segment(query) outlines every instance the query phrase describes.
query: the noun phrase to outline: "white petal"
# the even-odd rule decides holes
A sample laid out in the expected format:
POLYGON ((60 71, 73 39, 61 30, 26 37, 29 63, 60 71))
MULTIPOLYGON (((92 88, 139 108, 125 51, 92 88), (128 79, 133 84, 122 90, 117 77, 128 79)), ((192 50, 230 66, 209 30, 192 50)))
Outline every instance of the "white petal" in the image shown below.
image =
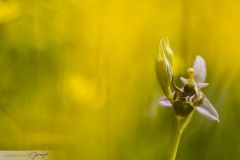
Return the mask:
POLYGON ((159 104, 165 107, 172 107, 172 104, 171 103, 166 96, 163 96, 163 98, 162 96, 158 102, 159 104))
POLYGON ((204 82, 206 79, 206 63, 204 59, 200 56, 197 56, 194 62, 193 68, 195 72, 195 77, 194 77, 197 83, 198 82, 204 82))
POLYGON ((183 84, 186 84, 188 80, 184 77, 180 77, 180 81, 181 80, 183 84))
POLYGON ((198 88, 200 89, 205 87, 209 85, 208 83, 197 83, 198 88))
POLYGON ((219 122, 219 116, 217 112, 213 106, 206 97, 205 97, 202 105, 195 107, 195 108, 198 113, 211 120, 214 120, 219 122))

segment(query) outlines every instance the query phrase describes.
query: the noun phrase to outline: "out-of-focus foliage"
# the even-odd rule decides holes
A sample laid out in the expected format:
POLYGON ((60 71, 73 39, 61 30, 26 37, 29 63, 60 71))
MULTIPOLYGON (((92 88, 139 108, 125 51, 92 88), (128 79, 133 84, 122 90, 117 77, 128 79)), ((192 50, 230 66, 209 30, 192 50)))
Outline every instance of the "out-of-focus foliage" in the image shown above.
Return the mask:
POLYGON ((240 1, 208 0, 196 1, 184 0, 180 1, 172 0, 114 0, 110 1, 96 0, 2 0, 0 4, 0 135, 0 150, 7 150, 52 150, 52 159, 61 160, 143 160, 168 159, 175 129, 174 112, 157 106, 156 100, 163 94, 157 83, 154 70, 154 64, 157 53, 160 38, 168 36, 175 55, 173 65, 175 76, 183 75, 197 54, 203 55, 207 62, 209 88, 203 89, 220 114, 220 123, 209 122, 196 114, 184 135, 179 150, 178 159, 208 160, 212 159, 225 160, 240 158, 240 140, 239 136, 240 128, 238 124, 240 120, 240 100, 239 95, 240 67, 239 63, 240 55, 239 43, 240 31, 240 1))

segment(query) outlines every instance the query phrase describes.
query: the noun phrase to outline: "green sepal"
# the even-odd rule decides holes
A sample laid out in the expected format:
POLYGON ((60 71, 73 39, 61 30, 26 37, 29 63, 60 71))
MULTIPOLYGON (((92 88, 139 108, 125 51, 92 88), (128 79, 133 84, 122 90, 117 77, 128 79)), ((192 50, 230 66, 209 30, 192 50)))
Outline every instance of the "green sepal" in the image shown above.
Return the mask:
POLYGON ((172 67, 172 52, 170 53, 171 48, 170 47, 169 42, 164 40, 161 40, 160 43, 160 48, 159 53, 156 60, 155 67, 157 78, 160 85, 164 94, 167 96, 170 101, 172 101, 172 97, 171 84, 173 78, 172 67))

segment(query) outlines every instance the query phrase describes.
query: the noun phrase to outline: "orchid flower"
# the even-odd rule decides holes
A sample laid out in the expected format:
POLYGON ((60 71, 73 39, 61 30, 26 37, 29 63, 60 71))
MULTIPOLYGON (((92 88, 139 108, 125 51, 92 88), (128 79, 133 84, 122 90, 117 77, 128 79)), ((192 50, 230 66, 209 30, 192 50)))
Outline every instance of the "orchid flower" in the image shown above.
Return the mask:
POLYGON ((175 98, 173 103, 171 103, 169 99, 165 96, 160 99, 159 102, 162 106, 170 107, 174 106, 175 111, 177 115, 177 116, 184 117, 188 115, 193 111, 191 110, 196 110, 198 113, 207 118, 211 120, 219 121, 219 116, 217 112, 206 96, 205 96, 201 90, 203 88, 209 85, 207 84, 209 83, 205 83, 206 75, 206 63, 204 59, 200 56, 197 56, 194 62, 193 68, 189 68, 187 71, 189 78, 187 79, 183 77, 180 77, 180 80, 183 82, 184 86, 182 89, 177 89, 173 94, 175 98))
POLYGON ((174 147, 171 156, 171 160, 175 160, 181 136, 186 127, 191 120, 194 111, 211 120, 219 122, 219 116, 217 112, 213 106, 201 90, 201 89, 209 85, 205 82, 206 78, 206 62, 201 56, 197 56, 195 60, 192 68, 187 69, 188 78, 180 77, 180 79, 183 83, 182 89, 175 85, 172 67, 172 63, 173 53, 170 47, 169 40, 161 40, 160 45, 160 52, 157 57, 155 67, 156 71, 157 79, 165 95, 159 100, 159 104, 162 106, 170 107, 174 108, 176 115, 178 127, 176 138, 174 142, 174 147))
MULTIPOLYGON (((168 78, 168 82, 164 84, 166 85, 160 83, 163 89, 170 88, 169 81, 171 81, 172 86, 173 90, 171 94, 167 93, 167 95, 159 99, 159 104, 162 106, 169 107, 173 107, 175 111, 177 117, 182 118, 186 117, 194 110, 203 116, 211 120, 219 121, 219 116, 217 112, 213 106, 208 99, 201 90, 201 89, 209 85, 205 82, 207 73, 205 60, 201 56, 197 56, 194 62, 193 67, 187 70, 188 78, 180 77, 180 79, 183 83, 183 87, 181 89, 177 87, 174 83, 172 68, 171 64, 167 58, 169 56, 164 56, 169 52, 165 53, 167 49, 162 49, 161 55, 163 55, 165 61, 166 67, 165 65, 166 70, 164 76, 168 78)), ((163 76, 157 74, 158 80, 161 82, 163 76)), ((168 46, 170 47, 169 42, 167 42, 168 46)), ((156 71, 158 74, 158 71, 156 67, 156 71)), ((164 40, 162 43, 166 43, 164 40)), ((164 93, 166 94, 166 90, 164 93)), ((172 51, 171 54, 172 56, 172 51)), ((160 67, 162 66, 157 66, 160 67)))

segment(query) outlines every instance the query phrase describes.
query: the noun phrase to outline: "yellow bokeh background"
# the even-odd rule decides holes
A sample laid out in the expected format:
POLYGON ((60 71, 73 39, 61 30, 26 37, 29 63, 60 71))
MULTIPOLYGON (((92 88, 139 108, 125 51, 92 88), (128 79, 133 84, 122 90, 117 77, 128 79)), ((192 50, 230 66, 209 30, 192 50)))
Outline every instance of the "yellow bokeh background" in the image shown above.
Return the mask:
MULTIPOLYGON (((218 159, 240 159, 240 140, 238 134, 240 130, 238 123, 240 119, 239 83, 240 79, 240 50, 238 49, 240 33, 240 2, 236 0, 198 0, 194 1, 186 0, 83 0, 53 0, 49 1, 31 0, 1 0, 0 5, 0 128, 0 150, 52 150, 52 159, 63 160, 147 160, 168 159, 172 145, 176 124, 173 110, 159 107, 157 100, 163 95, 155 77, 154 64, 158 50, 159 40, 163 37, 168 37, 174 53, 174 73, 176 77, 185 76, 185 70, 191 66, 196 55, 201 55, 206 59, 208 72, 207 80, 210 84, 204 91, 219 112, 220 120, 218 124, 207 120, 196 114, 182 139, 177 159, 193 159, 197 160, 218 159)), ((177 84, 181 85, 180 81, 176 78, 177 84)))

